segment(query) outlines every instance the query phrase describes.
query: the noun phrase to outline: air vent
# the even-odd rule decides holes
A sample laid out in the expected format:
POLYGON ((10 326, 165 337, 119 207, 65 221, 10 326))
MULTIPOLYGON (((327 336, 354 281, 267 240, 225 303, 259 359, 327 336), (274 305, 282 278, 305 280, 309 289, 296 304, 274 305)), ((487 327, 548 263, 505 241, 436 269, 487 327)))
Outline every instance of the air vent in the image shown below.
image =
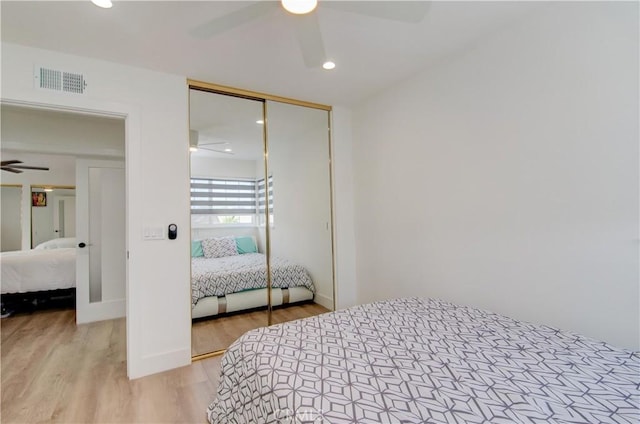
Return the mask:
POLYGON ((34 76, 35 80, 36 88, 79 94, 85 93, 87 84, 83 74, 74 72, 70 72, 42 67, 36 67, 34 76))

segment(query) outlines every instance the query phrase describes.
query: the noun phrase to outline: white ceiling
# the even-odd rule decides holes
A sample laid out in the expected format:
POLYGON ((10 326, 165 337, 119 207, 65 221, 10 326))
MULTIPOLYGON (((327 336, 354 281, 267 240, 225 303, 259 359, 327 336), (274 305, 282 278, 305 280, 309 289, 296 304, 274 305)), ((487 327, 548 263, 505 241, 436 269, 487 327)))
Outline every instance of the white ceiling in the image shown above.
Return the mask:
POLYGON ((198 150, 191 155, 228 159, 249 160, 257 160, 262 158, 264 150, 263 139, 263 125, 256 122, 263 119, 263 103, 258 101, 194 90, 190 90, 190 129, 198 133, 198 150), (212 149, 220 151, 230 148, 231 152, 224 153, 207 150, 212 149))
MULTIPOLYGON (((102 59, 189 77, 194 79, 330 105, 351 105, 418 72, 428 66, 463 49, 471 47, 482 38, 543 6, 541 2, 502 1, 494 2, 462 2, 456 1, 432 2, 424 19, 418 23, 405 23, 337 10, 323 5, 327 0, 321 0, 316 11, 326 51, 338 64, 335 70, 312 69, 305 67, 292 23, 297 18, 274 6, 273 12, 234 28, 206 39, 191 35, 198 26, 247 6, 252 2, 232 1, 194 1, 154 2, 114 1, 114 8, 107 10, 98 8, 87 0, 67 2, 48 1, 40 2, 3 0, 0 4, 3 41, 102 59)), ((403 8, 402 2, 394 2, 394 7, 403 8)))

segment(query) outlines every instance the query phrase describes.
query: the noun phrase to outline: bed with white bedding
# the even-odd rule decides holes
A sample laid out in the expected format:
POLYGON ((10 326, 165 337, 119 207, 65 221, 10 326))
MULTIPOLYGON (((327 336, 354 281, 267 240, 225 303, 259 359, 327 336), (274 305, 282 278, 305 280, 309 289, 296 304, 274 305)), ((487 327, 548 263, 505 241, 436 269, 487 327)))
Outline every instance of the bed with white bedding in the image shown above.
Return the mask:
POLYGON ((431 299, 407 298, 373 303, 248 332, 229 347, 222 360, 221 378, 216 399, 207 410, 210 423, 324 423, 636 423, 640 422, 640 353, 619 349, 604 343, 549 327, 521 322, 492 313, 431 299))
POLYGON ((76 283, 76 248, 56 248, 54 249, 36 249, 23 251, 1 252, 0 257, 1 287, 2 294, 25 293, 74 288, 76 283))

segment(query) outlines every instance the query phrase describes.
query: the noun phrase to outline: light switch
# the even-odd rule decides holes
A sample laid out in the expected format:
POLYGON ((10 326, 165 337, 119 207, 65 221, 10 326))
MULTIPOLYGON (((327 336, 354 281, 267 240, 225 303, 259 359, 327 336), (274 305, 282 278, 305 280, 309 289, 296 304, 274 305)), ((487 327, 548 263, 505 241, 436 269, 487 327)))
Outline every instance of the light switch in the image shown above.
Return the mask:
POLYGON ((143 240, 161 240, 165 238, 164 231, 163 227, 144 227, 143 230, 143 240))

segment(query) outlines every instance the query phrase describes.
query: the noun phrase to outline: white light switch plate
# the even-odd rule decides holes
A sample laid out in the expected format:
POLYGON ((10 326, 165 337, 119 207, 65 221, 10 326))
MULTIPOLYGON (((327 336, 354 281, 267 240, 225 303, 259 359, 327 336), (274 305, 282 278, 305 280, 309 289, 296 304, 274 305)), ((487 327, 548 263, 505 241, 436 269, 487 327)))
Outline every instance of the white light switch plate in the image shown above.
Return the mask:
POLYGON ((165 235, 163 229, 163 227, 144 227, 143 230, 143 240, 160 240, 165 239, 165 235))

